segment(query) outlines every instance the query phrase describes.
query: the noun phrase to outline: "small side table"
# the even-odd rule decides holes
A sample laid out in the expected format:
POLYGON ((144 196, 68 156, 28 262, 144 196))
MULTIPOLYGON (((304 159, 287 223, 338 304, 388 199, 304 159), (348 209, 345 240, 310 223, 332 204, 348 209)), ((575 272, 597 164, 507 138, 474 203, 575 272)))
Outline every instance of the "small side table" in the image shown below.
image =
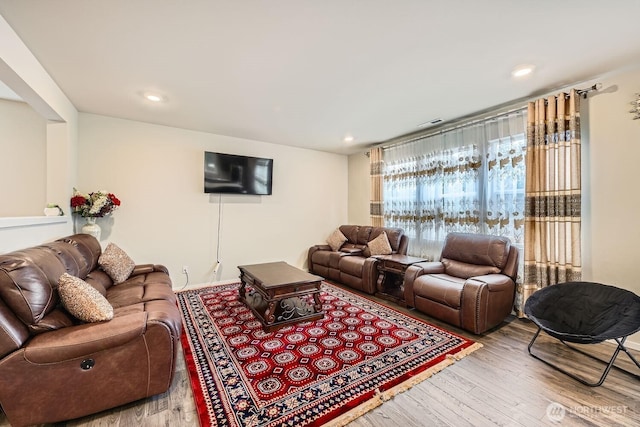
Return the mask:
POLYGON ((396 254, 384 255, 375 256, 378 260, 377 268, 380 274, 377 285, 377 291, 375 295, 379 297, 396 303, 402 306, 406 306, 404 295, 404 275, 408 267, 417 263, 426 261, 428 260, 418 257, 396 254))

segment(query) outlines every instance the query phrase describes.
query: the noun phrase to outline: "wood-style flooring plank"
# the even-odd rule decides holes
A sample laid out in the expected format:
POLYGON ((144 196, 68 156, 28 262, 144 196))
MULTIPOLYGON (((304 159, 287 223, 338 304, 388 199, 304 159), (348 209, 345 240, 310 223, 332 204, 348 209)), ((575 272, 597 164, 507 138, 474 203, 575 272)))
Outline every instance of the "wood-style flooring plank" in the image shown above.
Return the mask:
MULTIPOLYGON (((585 386, 552 369, 528 354, 527 347, 537 328, 529 321, 511 318, 498 328, 480 336, 475 336, 417 312, 383 302, 401 311, 426 320, 430 323, 481 343, 483 347, 350 423, 348 427, 396 427, 523 426, 527 427, 548 426, 590 426, 598 427, 621 426, 630 427, 640 425, 640 377, 629 375, 616 369, 611 372, 602 386, 593 388, 585 386)), ((138 426, 197 427, 199 423, 188 374, 180 349, 175 374, 170 389, 166 393, 56 426, 113 427, 138 426)), ((603 368, 600 363, 571 351, 556 340, 542 334, 534 346, 535 353, 552 359, 573 372, 593 378, 598 377, 603 368)), ((579 347, 583 350, 604 360, 608 360, 616 346, 609 343, 579 347)), ((620 353, 615 365, 640 375, 640 370, 631 362, 626 354, 620 353)), ((4 416, 0 413, 0 427, 10 426, 4 416)), ((636 358, 640 358, 640 351, 630 350, 636 358)))

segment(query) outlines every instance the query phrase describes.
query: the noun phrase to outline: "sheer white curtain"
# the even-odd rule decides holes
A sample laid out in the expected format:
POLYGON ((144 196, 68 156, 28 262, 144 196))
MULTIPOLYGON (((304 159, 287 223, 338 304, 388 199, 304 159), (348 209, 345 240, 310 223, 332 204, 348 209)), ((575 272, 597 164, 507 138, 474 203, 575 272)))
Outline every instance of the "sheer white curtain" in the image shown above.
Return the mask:
POLYGON ((421 139, 387 148, 383 150, 384 204, 384 226, 403 228, 410 239, 408 253, 430 259, 438 259, 445 236, 451 231, 505 235, 522 251, 524 234, 524 205, 526 136, 526 114, 523 110, 496 118, 463 126, 458 128, 421 139))

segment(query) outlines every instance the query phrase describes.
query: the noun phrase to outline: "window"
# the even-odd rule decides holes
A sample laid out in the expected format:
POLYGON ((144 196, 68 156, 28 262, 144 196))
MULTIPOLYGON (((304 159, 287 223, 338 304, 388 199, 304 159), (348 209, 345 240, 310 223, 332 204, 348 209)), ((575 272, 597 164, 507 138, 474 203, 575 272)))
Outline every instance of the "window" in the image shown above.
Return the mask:
POLYGON ((403 228, 410 239, 408 254, 435 260, 439 257, 444 239, 449 232, 468 232, 507 236, 522 252, 523 248, 524 229, 526 126, 526 112, 520 111, 506 115, 458 127, 451 130, 384 149, 383 190, 385 226, 403 228))

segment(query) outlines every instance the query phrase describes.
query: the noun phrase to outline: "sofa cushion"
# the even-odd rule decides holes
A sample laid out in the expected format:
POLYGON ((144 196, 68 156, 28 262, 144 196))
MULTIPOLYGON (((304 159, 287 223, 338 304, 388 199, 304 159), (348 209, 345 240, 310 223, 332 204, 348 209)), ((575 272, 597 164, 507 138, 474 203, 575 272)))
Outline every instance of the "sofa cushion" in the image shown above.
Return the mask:
POLYGON ((497 267, 489 265, 479 265, 466 263, 459 261, 443 258, 441 261, 445 268, 445 272, 450 275, 460 278, 466 279, 471 277, 500 273, 501 270, 497 267))
POLYGON ((86 261, 87 265, 87 271, 79 273, 78 277, 84 278, 89 272, 95 270, 98 266, 98 259, 102 252, 101 246, 98 240, 94 236, 87 234, 80 233, 78 234, 72 235, 58 240, 58 242, 63 242, 76 248, 86 261))
POLYGON ((343 244, 347 241, 347 239, 342 232, 338 229, 337 229, 333 231, 333 233, 327 238, 327 242, 332 249, 334 251, 338 251, 343 244))
POLYGON ((89 272, 89 266, 86 259, 76 246, 62 241, 54 241, 41 246, 51 250, 58 258, 65 268, 65 271, 71 275, 78 277, 85 277, 89 272))
POLYGON ((105 271, 99 270, 94 270, 87 275, 84 279, 86 282, 95 288, 104 296, 106 296, 107 290, 113 285, 113 281, 105 271))
POLYGON ((107 292, 106 298, 114 308, 145 302, 156 300, 165 300, 172 303, 176 303, 177 299, 172 289, 170 284, 163 283, 158 281, 150 280, 148 283, 141 280, 129 280, 117 286, 111 287, 107 292))
POLYGON ((60 276, 66 272, 64 265, 51 249, 43 246, 39 246, 14 252, 0 256, 0 297, 19 319, 30 328, 40 321, 57 306, 59 301, 58 296, 54 289, 60 276))
POLYGON ((347 239, 347 242, 353 244, 367 244, 368 239, 361 242, 358 241, 358 233, 363 227, 356 225, 340 225, 339 229, 347 239))
POLYGON ((355 242, 356 243, 361 245, 365 245, 376 236, 372 236, 372 233, 373 227, 369 226, 358 226, 357 232, 357 236, 355 242))
POLYGON ((96 322, 110 320, 113 318, 113 308, 106 299, 94 288, 81 279, 65 273, 60 278, 58 282, 58 291, 64 307, 75 317, 86 322, 96 322))
POLYGON ((368 243, 367 245, 369 256, 382 255, 388 255, 392 253, 392 249, 389 242, 386 232, 384 231, 368 243))
POLYGON ((361 278, 363 274, 363 266, 365 262, 365 258, 359 257, 345 256, 340 259, 339 266, 340 271, 347 274, 361 278))
POLYGON ((123 250, 113 243, 109 243, 105 250, 99 258, 98 263, 103 270, 110 276, 115 284, 121 283, 128 279, 135 266, 135 262, 123 250))
POLYGON ((327 266, 332 269, 338 269, 339 267, 339 263, 343 256, 348 255, 341 252, 330 252, 328 255, 328 262, 327 266))

